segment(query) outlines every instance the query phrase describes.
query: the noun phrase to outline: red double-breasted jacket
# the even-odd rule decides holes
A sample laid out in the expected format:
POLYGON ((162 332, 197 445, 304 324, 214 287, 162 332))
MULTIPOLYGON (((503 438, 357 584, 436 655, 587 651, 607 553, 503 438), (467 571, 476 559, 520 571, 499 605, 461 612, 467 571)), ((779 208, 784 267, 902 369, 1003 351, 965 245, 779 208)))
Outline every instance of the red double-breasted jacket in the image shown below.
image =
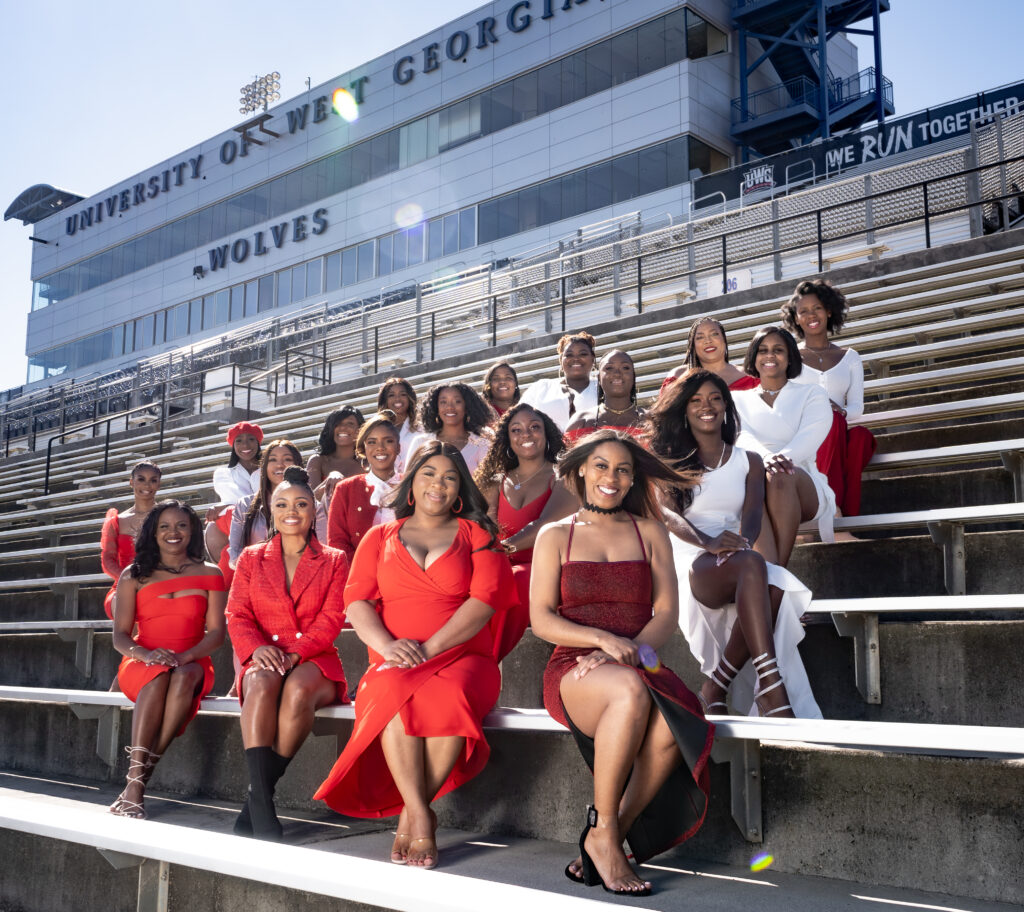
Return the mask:
POLYGON ((328 528, 327 537, 329 546, 343 550, 351 563, 356 548, 373 525, 373 521, 378 508, 369 502, 374 487, 367 484, 365 474, 346 478, 337 484, 332 497, 328 517, 328 528))

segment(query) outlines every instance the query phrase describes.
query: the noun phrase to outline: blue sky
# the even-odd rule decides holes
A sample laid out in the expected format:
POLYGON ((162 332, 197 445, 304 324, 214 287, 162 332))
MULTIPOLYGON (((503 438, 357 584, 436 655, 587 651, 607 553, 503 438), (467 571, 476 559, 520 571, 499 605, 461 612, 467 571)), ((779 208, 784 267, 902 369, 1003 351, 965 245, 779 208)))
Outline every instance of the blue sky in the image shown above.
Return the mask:
MULTIPOLYGON (((86 197, 239 122, 238 88, 258 74, 279 70, 284 100, 303 92, 307 76, 315 86, 479 6, 475 0, 399 0, 272 3, 266 0, 218 4, 184 0, 172 5, 123 0, 0 0, 0 44, 7 86, 0 167, 0 205, 4 210, 21 191, 36 183, 48 183, 86 197)), ((1021 0, 977 0, 970 4, 941 0, 892 0, 892 10, 882 16, 883 70, 893 82, 898 115, 1023 78, 1024 4, 1021 0)), ((0 390, 21 384, 25 376, 24 337, 31 292, 29 228, 10 220, 0 224, 0 390)), ((870 65, 870 48, 861 52, 861 66, 870 65)))

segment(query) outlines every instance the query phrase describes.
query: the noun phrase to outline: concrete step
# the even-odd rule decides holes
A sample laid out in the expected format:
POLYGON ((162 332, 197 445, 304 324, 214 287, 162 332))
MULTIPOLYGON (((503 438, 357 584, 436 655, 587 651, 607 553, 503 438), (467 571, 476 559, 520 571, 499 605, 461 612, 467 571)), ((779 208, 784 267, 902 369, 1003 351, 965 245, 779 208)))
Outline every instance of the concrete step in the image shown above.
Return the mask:
MULTIPOLYGON (((1008 912, 1010 907, 999 902, 879 885, 864 877, 851 880, 785 872, 780 859, 764 872, 752 872, 747 863, 727 865, 685 857, 674 849, 641 868, 642 875, 654 883, 654 896, 628 900, 628 907, 673 912, 728 912, 753 906, 765 912, 863 912, 865 901, 913 908, 970 909, 974 912, 1008 912)), ((423 891, 444 887, 459 886, 461 896, 477 882, 526 886, 538 891, 530 906, 540 912, 575 908, 577 903, 593 904, 595 910, 623 907, 601 891, 575 886, 563 877, 562 868, 576 853, 575 841, 538 840, 499 834, 479 826, 471 829, 441 828, 438 837, 442 873, 423 876, 423 891)), ((0 836, 0 904, 46 912, 69 909, 134 908, 138 877, 135 867, 115 871, 93 847, 6 829, 0 836), (66 876, 53 877, 56 867, 66 876)), ((262 912, 287 912, 297 907, 366 910, 366 906, 253 880, 243 880, 194 868, 170 866, 168 908, 205 912, 258 908, 262 912)), ((343 821, 318 812, 296 811, 284 816, 287 843, 324 853, 326 861, 338 855, 386 863, 393 832, 391 821, 343 821)), ((102 814, 117 792, 113 787, 84 791, 78 781, 47 783, 0 775, 0 786, 12 799, 33 800, 59 818, 70 812, 102 814)), ((238 806, 226 802, 166 800, 157 789, 146 798, 151 820, 190 832, 228 834, 238 806)), ((517 900, 499 895, 494 912, 521 908, 517 900)), ((392 867, 380 870, 384 879, 406 875, 392 867)), ((238 844, 240 854, 258 849, 251 841, 238 844)), ((425 895, 420 904, 403 908, 425 909, 425 895)))
POLYGON ((865 479, 862 484, 861 514, 868 514, 1014 502, 1014 491, 1012 475, 1003 468, 980 469, 966 469, 961 465, 948 467, 946 471, 923 474, 909 474, 887 479, 865 479))

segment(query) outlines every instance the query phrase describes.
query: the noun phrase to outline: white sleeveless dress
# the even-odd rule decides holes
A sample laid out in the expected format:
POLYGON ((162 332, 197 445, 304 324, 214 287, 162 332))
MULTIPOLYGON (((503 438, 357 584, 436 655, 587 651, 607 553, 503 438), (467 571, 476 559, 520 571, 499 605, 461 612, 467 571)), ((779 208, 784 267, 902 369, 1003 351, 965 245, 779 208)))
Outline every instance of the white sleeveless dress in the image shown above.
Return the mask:
MULTIPOLYGON (((795 716, 803 718, 823 718, 815 700, 797 647, 805 633, 799 619, 811 601, 812 594, 790 571, 768 562, 768 583, 784 592, 776 623, 775 642, 777 658, 795 716)), ((690 589, 690 571, 693 563, 705 550, 672 535, 671 541, 679 586, 680 626, 694 656, 699 660, 702 673, 708 675, 718 665, 737 617, 734 603, 714 610, 697 601, 690 589)), ((746 490, 746 479, 750 464, 747 451, 734 446, 730 459, 721 467, 704 473, 684 517, 704 534, 713 537, 727 530, 740 534, 741 517, 746 490)), ((757 677, 749 660, 737 676, 730 690, 730 701, 735 711, 758 715, 753 700, 757 677)))

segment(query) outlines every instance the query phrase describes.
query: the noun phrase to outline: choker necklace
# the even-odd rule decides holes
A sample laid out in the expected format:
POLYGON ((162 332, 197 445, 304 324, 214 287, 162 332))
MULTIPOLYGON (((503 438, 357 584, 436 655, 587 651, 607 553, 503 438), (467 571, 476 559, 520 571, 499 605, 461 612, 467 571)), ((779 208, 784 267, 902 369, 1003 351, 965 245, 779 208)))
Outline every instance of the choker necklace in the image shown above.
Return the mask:
POLYGON ((166 565, 161 562, 157 564, 156 569, 165 571, 177 575, 181 575, 190 564, 191 562, 182 565, 178 568, 173 568, 166 565))
POLYGON ((602 508, 589 503, 584 497, 582 505, 583 509, 602 515, 611 515, 623 511, 624 507, 621 503, 617 506, 612 508, 602 508))
POLYGON ((767 395, 772 398, 776 397, 780 393, 782 388, 775 390, 771 390, 767 389, 762 386, 759 386, 760 394, 763 395, 767 395))

